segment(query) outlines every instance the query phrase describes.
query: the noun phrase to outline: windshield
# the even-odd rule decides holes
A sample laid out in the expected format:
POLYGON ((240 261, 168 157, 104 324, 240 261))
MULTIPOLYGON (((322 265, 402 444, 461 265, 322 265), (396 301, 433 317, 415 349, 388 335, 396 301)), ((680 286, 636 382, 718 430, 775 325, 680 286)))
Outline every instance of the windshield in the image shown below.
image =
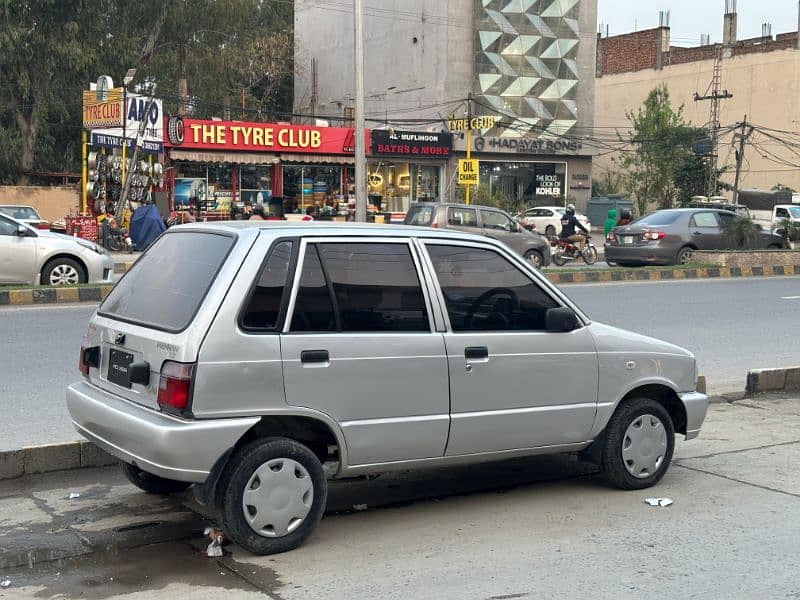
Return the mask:
POLYGON ((32 207, 20 206, 0 206, 0 213, 18 220, 39 220, 40 218, 37 212, 32 207))
POLYGON ((793 207, 788 207, 788 210, 792 218, 799 219, 800 219, 800 206, 791 206, 793 207))
POLYGON ((633 222, 633 224, 646 227, 664 226, 672 224, 679 218, 680 214, 679 212, 665 211, 659 211, 645 216, 633 222))

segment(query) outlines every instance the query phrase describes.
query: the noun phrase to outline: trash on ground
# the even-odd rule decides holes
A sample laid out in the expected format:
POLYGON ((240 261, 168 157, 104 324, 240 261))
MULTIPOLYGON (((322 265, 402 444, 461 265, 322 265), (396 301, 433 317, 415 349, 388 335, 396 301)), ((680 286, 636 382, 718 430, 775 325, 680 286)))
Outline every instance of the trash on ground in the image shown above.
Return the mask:
POLYGON ((357 504, 352 506, 355 511, 363 511, 367 510, 368 507, 367 504, 357 504))
POLYGON ((0 582, 0 587, 4 588, 8 588, 11 584, 11 581, 7 578, 1 581, 0 582))
POLYGON ((208 557, 222 557, 224 554, 222 547, 225 537, 224 532, 218 528, 212 527, 207 527, 204 531, 204 535, 207 535, 211 539, 211 543, 207 546, 206 553, 208 557))
POLYGON ((665 498, 646 498, 645 502, 651 506, 665 507, 673 504, 673 500, 669 498, 663 497, 665 498))
POLYGON ((80 497, 81 495, 80 493, 76 492, 71 492, 69 495, 69 499, 75 499, 80 497))

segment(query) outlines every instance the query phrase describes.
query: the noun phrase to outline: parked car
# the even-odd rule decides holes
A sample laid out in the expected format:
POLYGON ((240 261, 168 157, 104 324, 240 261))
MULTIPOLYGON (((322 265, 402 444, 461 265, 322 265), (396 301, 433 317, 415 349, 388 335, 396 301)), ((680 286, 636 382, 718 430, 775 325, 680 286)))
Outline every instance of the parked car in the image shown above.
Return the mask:
POLYGON ((670 344, 593 322, 528 262, 496 239, 448 229, 326 223, 235 222, 178 225, 161 236, 123 276, 92 317, 80 349, 81 380, 67 389, 67 407, 78 432, 122 461, 126 477, 144 491, 161 494, 184 490, 193 484, 198 501, 217 505, 227 534, 248 551, 264 555, 296 548, 311 534, 325 510, 328 477, 342 478, 388 471, 484 462, 524 455, 573 452, 600 465, 611 482, 622 489, 642 489, 658 483, 671 463, 676 433, 696 438, 706 413, 708 397, 696 391, 697 367, 692 353, 670 344))
POLYGON ((112 283, 114 275, 114 262, 102 247, 89 241, 43 230, 38 230, 22 222, 0 214, 0 283, 17 283, 51 285, 67 285, 83 283, 112 283))
MULTIPOLYGON (((691 260, 692 253, 697 250, 712 250, 725 249, 730 246, 724 231, 725 226, 737 218, 737 214, 729 211, 713 209, 682 208, 656 211, 641 218, 626 226, 614 228, 605 243, 605 259, 621 266, 631 266, 647 264, 666 265, 674 264, 681 265, 691 260)), ((762 230, 758 247, 768 249, 780 249, 786 246, 784 238, 762 230)))
POLYGON ((531 263, 534 267, 539 268, 550 265, 550 246, 548 241, 537 233, 528 231, 515 219, 502 210, 493 207, 432 202, 433 203, 417 203, 411 206, 406 215, 404 223, 410 225, 447 229, 483 234, 508 244, 513 249, 531 263))
POLYGON ((32 206, 16 205, 0 205, 0 214, 10 217, 23 222, 37 229, 41 229, 45 230, 50 228, 49 222, 41 217, 39 213, 32 206))
MULTIPOLYGON (((520 216, 520 221, 526 226, 535 226, 535 229, 548 237, 553 237, 559 235, 561 231, 561 220, 565 211, 565 207, 553 206, 542 206, 526 209, 520 216)), ((576 211, 575 215, 579 222, 589 231, 591 231, 591 224, 586 216, 576 211)))

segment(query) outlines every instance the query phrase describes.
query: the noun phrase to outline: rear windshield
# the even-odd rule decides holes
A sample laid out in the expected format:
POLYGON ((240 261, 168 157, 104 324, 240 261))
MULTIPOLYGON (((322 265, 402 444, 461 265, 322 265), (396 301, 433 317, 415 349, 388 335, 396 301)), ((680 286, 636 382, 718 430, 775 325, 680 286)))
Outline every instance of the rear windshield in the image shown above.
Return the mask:
POLYGON ((666 211, 662 212, 656 212, 641 218, 633 223, 637 225, 646 226, 664 226, 672 224, 679 218, 680 214, 679 212, 671 212, 666 211))
POLYGON ((19 220, 38 220, 39 216, 33 208, 22 206, 0 206, 0 213, 19 220))
POLYGON ((405 220, 405 224, 419 226, 429 226, 433 223, 434 207, 430 206, 414 206, 408 210, 405 220))
POLYGON ((99 309, 99 314, 116 319, 162 330, 177 332, 184 330, 191 322, 235 241, 233 237, 203 232, 174 232, 160 237, 153 245, 133 266, 113 289, 99 309))

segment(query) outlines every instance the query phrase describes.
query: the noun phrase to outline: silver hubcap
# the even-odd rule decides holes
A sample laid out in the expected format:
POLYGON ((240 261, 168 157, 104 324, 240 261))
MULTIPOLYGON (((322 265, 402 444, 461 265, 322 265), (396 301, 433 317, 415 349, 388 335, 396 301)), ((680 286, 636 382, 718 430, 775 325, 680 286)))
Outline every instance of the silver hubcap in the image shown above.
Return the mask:
POLYGON ((687 263, 691 260, 692 256, 692 252, 690 251, 685 251, 681 253, 679 263, 683 265, 687 263))
POLYGON ((534 252, 533 252, 528 255, 528 260, 533 266, 538 268, 539 267, 541 262, 538 255, 534 252))
POLYGON ((251 528, 258 534, 265 537, 283 537, 295 531, 304 521, 311 509, 314 496, 313 483, 306 469, 299 463, 291 459, 277 458, 262 464, 251 476, 245 488, 242 501, 244 515, 251 528))
POLYGON ((646 478, 655 474, 663 463, 667 449, 667 434, 663 424, 659 418, 649 414, 638 416, 628 427, 623 440, 622 451, 623 461, 628 472, 636 478, 646 478))
POLYGON ((73 285, 79 283, 79 275, 77 271, 73 266, 65 264, 59 264, 51 271, 50 278, 50 285, 73 285))

